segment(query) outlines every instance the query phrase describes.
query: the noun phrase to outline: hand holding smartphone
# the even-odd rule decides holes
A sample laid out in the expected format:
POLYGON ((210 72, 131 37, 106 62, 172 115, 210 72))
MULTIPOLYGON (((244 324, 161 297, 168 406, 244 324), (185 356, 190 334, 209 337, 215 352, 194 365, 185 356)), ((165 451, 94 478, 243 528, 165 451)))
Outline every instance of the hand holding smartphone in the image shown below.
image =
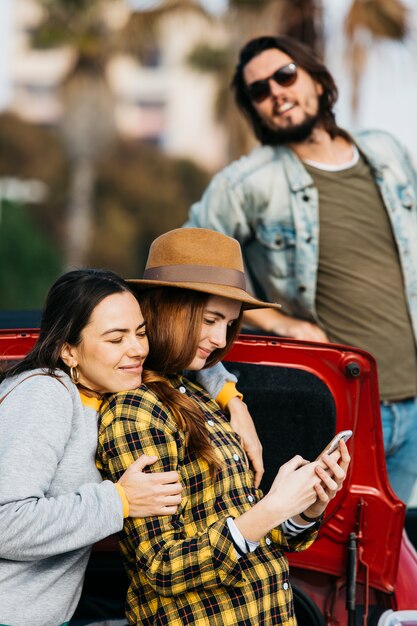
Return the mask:
POLYGON ((326 447, 322 451, 315 460, 318 461, 320 460, 323 454, 330 454, 338 448, 340 440, 342 439, 346 442, 353 434, 352 430, 343 430, 336 434, 326 447))

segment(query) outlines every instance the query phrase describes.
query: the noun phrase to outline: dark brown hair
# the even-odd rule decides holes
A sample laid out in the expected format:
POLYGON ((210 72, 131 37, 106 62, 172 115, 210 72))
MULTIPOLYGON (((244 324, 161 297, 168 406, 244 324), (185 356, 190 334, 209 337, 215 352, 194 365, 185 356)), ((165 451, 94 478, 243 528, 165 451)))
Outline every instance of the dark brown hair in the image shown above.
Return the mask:
MULTIPOLYGON (((209 440, 203 413, 194 401, 168 384, 166 375, 180 373, 188 367, 196 355, 200 338, 204 312, 210 295, 195 291, 166 287, 148 289, 140 294, 139 300, 142 312, 146 321, 150 350, 145 365, 143 381, 172 412, 178 425, 186 433, 188 448, 206 460, 213 477, 220 466, 219 461, 209 440)), ((239 332, 242 315, 241 310, 239 319, 228 328, 225 348, 214 351, 207 360, 205 367, 215 364, 227 353, 239 332)))
POLYGON ((323 92, 319 97, 319 118, 325 129, 333 138, 339 134, 345 134, 336 124, 333 108, 338 96, 338 91, 333 78, 328 70, 317 58, 312 48, 290 37, 284 36, 275 37, 271 36, 263 36, 251 40, 241 49, 238 62, 232 81, 231 86, 234 91, 236 103, 250 123, 258 140, 263 144, 267 143, 267 130, 251 101, 248 94, 243 74, 245 66, 255 57, 268 49, 277 49, 288 55, 295 63, 309 74, 311 78, 322 86, 323 92))
POLYGON ((2 374, 3 378, 37 368, 45 368, 52 377, 58 367, 69 374, 69 369, 62 360, 60 354, 64 344, 77 345, 81 342, 81 333, 87 325, 96 306, 107 296, 124 291, 131 291, 127 283, 117 275, 108 270, 86 269, 81 269, 68 272, 57 279, 50 289, 47 297, 42 316, 38 340, 33 348, 24 359, 10 367, 2 374))

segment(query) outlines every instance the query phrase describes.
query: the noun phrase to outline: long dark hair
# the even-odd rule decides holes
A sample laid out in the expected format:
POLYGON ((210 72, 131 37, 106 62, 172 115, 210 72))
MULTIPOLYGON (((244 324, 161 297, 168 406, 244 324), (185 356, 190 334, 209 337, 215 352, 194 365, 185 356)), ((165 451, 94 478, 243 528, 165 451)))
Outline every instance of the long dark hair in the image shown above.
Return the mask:
POLYGON ((125 281, 110 270, 81 269, 68 272, 58 278, 49 290, 43 311, 38 339, 34 347, 23 360, 13 365, 3 373, 3 378, 37 368, 45 368, 50 375, 54 375, 54 371, 59 368, 69 373, 69 369, 62 360, 60 354, 64 344, 77 345, 81 342, 81 333, 88 323, 95 308, 103 299, 112 294, 131 290, 125 281))
POLYGON ((312 48, 290 37, 284 36, 275 37, 271 36, 263 36, 251 40, 242 48, 232 81, 231 86, 234 91, 236 103, 250 123, 258 140, 263 144, 267 143, 267 129, 259 116, 248 95, 243 74, 244 68, 252 59, 268 49, 277 49, 288 55, 295 63, 309 74, 311 78, 322 86, 323 92, 319 97, 319 118, 325 129, 333 139, 337 135, 344 135, 343 131, 336 125, 335 116, 333 108, 338 96, 338 91, 333 78, 328 70, 317 58, 312 48))
MULTIPOLYGON (((206 460, 214 477, 221 464, 209 442, 206 425, 206 419, 197 404, 184 394, 180 393, 168 384, 166 375, 178 373, 187 368, 195 356, 200 338, 202 321, 209 295, 195 291, 168 287, 144 290, 138 297, 143 315, 146 320, 150 351, 146 361, 143 381, 172 412, 178 425, 186 433, 188 448, 206 460)), ((214 351, 207 360, 206 367, 217 363, 229 350, 239 332, 242 315, 242 310, 239 319, 228 328, 225 347, 214 351)))

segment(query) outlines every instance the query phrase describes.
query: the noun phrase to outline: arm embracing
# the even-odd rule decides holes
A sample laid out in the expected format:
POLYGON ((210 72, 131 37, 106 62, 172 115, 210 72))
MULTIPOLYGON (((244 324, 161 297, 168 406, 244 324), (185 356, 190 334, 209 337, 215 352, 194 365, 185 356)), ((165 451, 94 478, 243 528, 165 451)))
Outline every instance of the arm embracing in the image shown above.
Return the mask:
MULTIPOLYGON (((216 399, 226 384, 230 382, 237 383, 237 377, 226 369, 224 365, 220 362, 217 362, 214 366, 197 371, 196 378, 197 382, 206 389, 212 398, 216 399)), ((235 395, 241 395, 237 391, 235 395)))
POLYGON ((0 533, 1 539, 0 558, 19 560, 36 560, 73 550, 89 545, 120 529, 123 521, 121 500, 113 484, 109 482, 84 484, 52 497, 49 492, 71 434, 73 407, 73 399, 64 385, 53 377, 39 376, 19 385, 1 405, 0 418, 0 533))
MULTIPOLYGON (((185 522, 189 500, 189 479, 180 458, 184 453, 181 443, 182 434, 178 432, 172 419, 160 408, 147 406, 145 402, 134 410, 128 408, 128 402, 126 398, 125 410, 120 413, 117 403, 113 405, 115 416, 109 421, 107 412, 103 420, 109 424, 101 428, 99 446, 102 466, 110 477, 117 478, 121 471, 141 454, 156 456, 158 460, 148 471, 174 470, 179 472, 183 486, 183 497, 176 515, 151 518, 125 520, 125 531, 130 546, 134 548, 137 563, 150 584, 159 595, 172 596, 200 588, 212 588, 220 585, 239 585, 242 578, 234 547, 225 518, 215 520, 199 533, 191 533, 185 522)), ((195 472, 199 470, 198 462, 194 461, 190 463, 195 472)), ((191 478, 198 483, 197 473, 191 478)), ((204 469, 207 474, 207 468, 204 463, 204 469)))

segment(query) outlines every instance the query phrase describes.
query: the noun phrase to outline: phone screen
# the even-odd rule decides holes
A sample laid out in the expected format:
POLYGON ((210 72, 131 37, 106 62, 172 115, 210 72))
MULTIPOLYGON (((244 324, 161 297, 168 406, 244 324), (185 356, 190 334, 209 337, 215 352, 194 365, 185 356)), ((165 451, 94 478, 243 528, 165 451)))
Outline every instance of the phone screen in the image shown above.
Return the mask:
POLYGON ((330 454, 338 448, 339 442, 342 438, 345 442, 352 436, 353 432, 350 430, 344 430, 337 433, 329 443, 322 451, 317 457, 316 460, 319 460, 324 453, 330 454))

